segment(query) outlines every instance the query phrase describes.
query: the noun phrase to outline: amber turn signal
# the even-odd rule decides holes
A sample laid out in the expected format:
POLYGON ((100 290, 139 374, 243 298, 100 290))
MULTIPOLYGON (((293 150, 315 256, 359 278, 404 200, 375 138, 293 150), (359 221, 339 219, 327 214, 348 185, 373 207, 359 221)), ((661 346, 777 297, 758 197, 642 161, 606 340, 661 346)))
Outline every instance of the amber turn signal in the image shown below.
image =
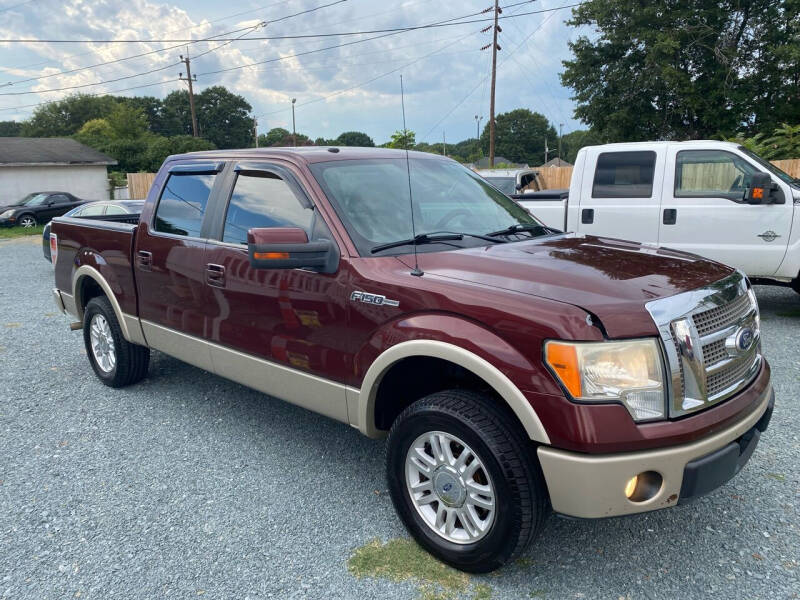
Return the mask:
POLYGON ((253 257, 258 260, 274 260, 289 259, 289 252, 254 252, 253 257))
POLYGON ((581 376, 578 361, 577 352, 574 345, 555 342, 548 342, 545 349, 547 363, 555 372, 563 384, 574 398, 578 398, 582 396, 581 376))

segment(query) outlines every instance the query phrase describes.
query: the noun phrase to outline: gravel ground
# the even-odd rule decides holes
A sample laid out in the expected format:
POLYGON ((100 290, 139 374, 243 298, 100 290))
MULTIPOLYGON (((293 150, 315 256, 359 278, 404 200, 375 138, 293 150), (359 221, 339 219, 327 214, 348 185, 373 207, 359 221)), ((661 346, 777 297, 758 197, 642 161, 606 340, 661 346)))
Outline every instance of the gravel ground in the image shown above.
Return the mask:
MULTIPOLYGON (((42 257, 38 238, 0 242, 3 281, 0 285, 0 598, 239 598, 415 598, 419 592, 415 583, 352 577, 346 563, 354 549, 373 540, 406 537, 385 490, 382 442, 368 440, 349 427, 267 397, 157 353, 144 383, 120 391, 104 387, 90 372, 80 333, 68 331, 66 318, 56 312, 51 299, 52 270, 42 257)), ((472 583, 490 585, 493 598, 798 598, 800 594, 800 412, 797 401, 800 384, 800 297, 788 289, 759 287, 765 352, 772 364, 777 403, 772 424, 746 469, 720 490, 692 505, 623 519, 579 521, 552 518, 525 558, 495 574, 472 578, 472 583)))

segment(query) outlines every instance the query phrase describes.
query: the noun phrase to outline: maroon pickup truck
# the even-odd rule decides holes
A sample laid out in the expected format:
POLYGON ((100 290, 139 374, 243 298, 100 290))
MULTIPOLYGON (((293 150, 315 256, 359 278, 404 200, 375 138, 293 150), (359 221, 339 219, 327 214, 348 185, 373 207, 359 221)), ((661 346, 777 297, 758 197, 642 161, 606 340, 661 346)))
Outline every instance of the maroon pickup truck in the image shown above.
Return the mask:
POLYGON ((429 154, 358 148, 273 148, 188 154, 168 158, 155 179, 137 225, 57 217, 51 226, 57 305, 78 321, 94 373, 107 385, 120 388, 146 377, 150 348, 353 426, 369 437, 387 436, 387 482, 397 511, 414 537, 434 555, 466 571, 492 570, 519 555, 540 530, 549 511, 582 519, 618 516, 675 506, 719 487, 743 468, 768 424, 774 400, 769 367, 760 350, 758 305, 746 276, 731 268, 693 256, 623 241, 555 232, 475 174, 450 160, 429 154))

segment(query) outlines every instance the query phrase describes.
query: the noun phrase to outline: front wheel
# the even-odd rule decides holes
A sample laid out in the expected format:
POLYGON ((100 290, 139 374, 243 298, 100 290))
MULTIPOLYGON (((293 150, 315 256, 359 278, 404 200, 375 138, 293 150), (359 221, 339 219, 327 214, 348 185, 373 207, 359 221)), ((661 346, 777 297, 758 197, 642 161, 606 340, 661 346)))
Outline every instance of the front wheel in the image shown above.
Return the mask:
POLYGON ((21 216, 18 220, 18 225, 24 228, 32 228, 36 226, 37 222, 34 216, 26 214, 21 216))
POLYGON ((452 390, 433 394, 414 403, 399 416, 392 427, 387 444, 387 473, 389 489, 396 509, 410 532, 421 545, 438 558, 460 569, 476 573, 494 570, 521 554, 540 530, 548 511, 546 489, 530 443, 520 425, 492 398, 472 391, 452 390))
POLYGON ((86 352, 97 377, 106 385, 117 388, 122 387, 138 382, 146 376, 149 364, 150 350, 145 347, 130 343, 125 339, 110 302, 105 296, 91 298, 84 311, 83 332, 86 352))

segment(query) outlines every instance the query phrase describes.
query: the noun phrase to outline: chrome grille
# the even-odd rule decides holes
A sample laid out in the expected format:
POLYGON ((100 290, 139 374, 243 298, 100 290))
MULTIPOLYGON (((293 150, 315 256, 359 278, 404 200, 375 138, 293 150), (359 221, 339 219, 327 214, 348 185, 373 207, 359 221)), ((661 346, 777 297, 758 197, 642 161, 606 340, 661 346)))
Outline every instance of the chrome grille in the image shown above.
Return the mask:
POLYGON ((674 417, 704 409, 731 396, 750 382, 757 373, 761 364, 758 308, 745 276, 738 272, 706 288, 650 302, 646 305, 661 333, 671 377, 669 416, 674 417))
POLYGON ((703 337, 712 332, 717 331, 737 322, 752 310, 752 306, 748 294, 738 296, 735 300, 727 304, 703 311, 693 315, 692 317, 699 336, 703 337))
POLYGON ((703 346, 703 350, 704 364, 708 367, 723 361, 729 358, 728 353, 725 348, 725 339, 719 340, 703 346))

